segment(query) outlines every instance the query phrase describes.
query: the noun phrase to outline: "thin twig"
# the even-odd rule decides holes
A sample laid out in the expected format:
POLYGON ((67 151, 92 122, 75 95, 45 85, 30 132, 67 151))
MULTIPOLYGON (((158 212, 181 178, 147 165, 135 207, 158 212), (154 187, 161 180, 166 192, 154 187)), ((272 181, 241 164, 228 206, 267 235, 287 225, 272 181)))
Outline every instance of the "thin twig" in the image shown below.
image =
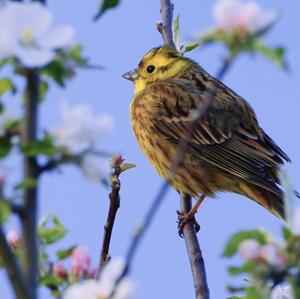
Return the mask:
POLYGON ((121 185, 119 178, 121 171, 121 165, 124 160, 120 157, 119 161, 116 163, 114 163, 114 171, 111 180, 111 191, 109 195, 110 204, 108 213, 106 223, 104 227, 104 233, 99 262, 99 266, 97 274, 95 279, 99 279, 102 271, 108 261, 110 257, 109 252, 111 238, 115 220, 116 215, 118 210, 120 206, 120 197, 119 193, 121 185))
POLYGON ((14 290, 15 295, 17 299, 31 299, 28 286, 24 276, 23 275, 15 257, 14 257, 13 253, 8 244, 1 226, 0 224, 0 253, 1 261, 7 271, 9 278, 10 281, 14 290))
MULTIPOLYGON (((24 156, 24 179, 29 179, 35 181, 35 186, 33 186, 24 190, 24 204, 23 217, 21 218, 23 235, 24 252, 23 265, 23 271, 25 274, 29 284, 31 299, 37 299, 37 284, 39 271, 38 266, 38 261, 39 257, 37 241, 37 220, 38 198, 37 191, 38 193, 38 170, 36 157, 30 157, 24 156)), ((24 111, 23 128, 21 136, 22 138, 22 145, 25 146, 36 140, 37 134, 37 125, 39 94, 39 75, 37 71, 32 69, 33 70, 26 70, 26 76, 27 82, 24 100, 24 111)))

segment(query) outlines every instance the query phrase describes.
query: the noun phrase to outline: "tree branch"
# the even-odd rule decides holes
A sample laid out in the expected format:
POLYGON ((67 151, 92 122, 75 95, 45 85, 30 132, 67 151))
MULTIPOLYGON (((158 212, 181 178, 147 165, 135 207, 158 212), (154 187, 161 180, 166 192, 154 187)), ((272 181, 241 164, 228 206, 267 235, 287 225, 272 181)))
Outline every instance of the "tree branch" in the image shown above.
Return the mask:
POLYGON ((1 261, 7 271, 9 277, 17 299, 31 299, 30 293, 29 292, 28 286, 19 266, 16 259, 13 254, 8 244, 1 226, 0 227, 0 253, 1 261))
MULTIPOLYGON (((193 222, 189 222, 185 224, 183 230, 183 234, 190 263, 191 267, 192 275, 194 283, 194 287, 196 295, 196 299, 209 299, 209 291, 207 283, 205 267, 204 261, 197 237, 193 222)), ((181 194, 180 201, 180 208, 181 212, 188 213, 192 207, 191 198, 192 197, 181 194)))
POLYGON ((157 23, 157 28, 160 33, 162 36, 165 45, 168 45, 176 49, 173 39, 172 25, 174 6, 170 0, 160 0, 160 2, 161 10, 160 8, 161 16, 162 20, 157 23))
POLYGON ((111 179, 111 191, 109 195, 110 204, 106 223, 104 227, 104 233, 101 252, 100 255, 98 273, 97 271, 96 279, 99 279, 102 271, 109 259, 110 258, 109 253, 110 243, 113 229, 116 215, 118 210, 120 206, 120 197, 119 193, 121 184, 119 178, 121 171, 121 165, 124 160, 120 157, 118 162, 114 163, 114 172, 111 179))
MULTIPOLYGON (((37 196, 38 188, 38 170, 36 157, 28 157, 24 156, 24 179, 30 179, 36 181, 36 186, 24 190, 24 204, 23 217, 21 218, 23 235, 24 250, 23 267, 23 271, 25 274, 29 284, 31 299, 37 298, 38 263, 39 255, 37 241, 37 218, 38 200, 37 196)), ((32 70, 26 70, 26 76, 27 82, 24 101, 24 113, 22 133, 21 135, 22 139, 22 145, 25 146, 36 140, 37 134, 37 123, 39 94, 39 76, 36 70, 30 69, 32 70)))

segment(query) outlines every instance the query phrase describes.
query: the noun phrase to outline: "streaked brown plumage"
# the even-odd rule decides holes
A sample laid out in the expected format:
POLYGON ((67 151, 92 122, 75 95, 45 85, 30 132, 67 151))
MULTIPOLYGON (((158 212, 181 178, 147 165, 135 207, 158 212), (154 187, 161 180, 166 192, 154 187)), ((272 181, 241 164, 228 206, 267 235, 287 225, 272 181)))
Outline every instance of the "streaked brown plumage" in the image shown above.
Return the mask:
POLYGON ((188 129, 195 116, 195 111, 203 106, 208 94, 214 91, 214 96, 209 107, 201 121, 194 127, 194 133, 183 161, 176 171, 173 187, 179 191, 197 198, 201 194, 210 196, 219 191, 228 191, 244 195, 255 201, 279 217, 284 218, 283 200, 277 173, 279 165, 290 159, 259 126, 255 113, 249 104, 229 88, 208 74, 195 62, 182 56, 178 52, 166 46, 152 49, 146 54, 136 70, 123 76, 135 82, 135 94, 131 104, 131 119, 134 132, 139 144, 151 163, 163 178, 169 178, 179 141, 186 138, 188 129))

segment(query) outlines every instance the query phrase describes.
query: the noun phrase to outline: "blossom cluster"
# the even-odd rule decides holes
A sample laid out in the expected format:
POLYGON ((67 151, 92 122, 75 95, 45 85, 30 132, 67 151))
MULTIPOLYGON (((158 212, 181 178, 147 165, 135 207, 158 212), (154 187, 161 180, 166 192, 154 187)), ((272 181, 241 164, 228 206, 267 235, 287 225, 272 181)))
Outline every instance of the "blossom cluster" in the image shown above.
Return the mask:
POLYGON ((55 143, 59 147, 68 154, 73 155, 80 155, 80 165, 82 170, 86 177, 92 181, 100 181, 105 178, 107 178, 110 173, 111 169, 107 156, 105 159, 97 150, 99 147, 99 141, 104 135, 112 130, 114 124, 111 116, 107 114, 97 115, 93 112, 89 106, 83 104, 71 107, 67 103, 63 103, 61 109, 62 121, 51 133, 55 143))
POLYGON ((228 32, 235 32, 244 33, 255 34, 263 30, 275 22, 278 17, 276 11, 266 11, 261 8, 257 2, 250 0, 243 2, 236 0, 219 0, 215 5, 213 9, 213 13, 215 20, 217 28, 223 31, 228 32))
POLYGON ((9 1, 0 7, 0 59, 4 59, 12 57, 17 59, 23 66, 30 68, 43 67, 55 59, 56 51, 70 48, 74 42, 74 31, 72 27, 66 25, 56 26, 52 26, 53 17, 52 13, 44 6, 38 2, 26 4, 19 2, 13 2, 9 1))
POLYGON ((289 224, 283 228, 283 236, 282 240, 275 240, 270 234, 263 230, 258 230, 242 231, 234 235, 227 243, 224 253, 225 256, 230 257, 237 253, 243 260, 243 264, 238 266, 230 267, 227 269, 231 275, 249 274, 250 278, 248 284, 237 288, 232 286, 231 290, 243 290, 247 299, 265 298, 276 299, 293 299, 298 298, 296 294, 299 294, 300 288, 298 282, 298 278, 300 274, 300 236, 299 223, 300 207, 293 211, 291 218, 287 220, 289 224))

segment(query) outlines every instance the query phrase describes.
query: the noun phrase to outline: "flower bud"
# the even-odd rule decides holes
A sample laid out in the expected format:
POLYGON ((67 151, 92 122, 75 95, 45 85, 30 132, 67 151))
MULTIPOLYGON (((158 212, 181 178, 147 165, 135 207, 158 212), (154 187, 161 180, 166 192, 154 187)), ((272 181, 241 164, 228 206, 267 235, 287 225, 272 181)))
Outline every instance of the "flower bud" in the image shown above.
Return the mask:
POLYGON ((75 277, 79 277, 79 278, 87 275, 89 271, 91 262, 91 259, 88 251, 86 247, 81 246, 77 246, 73 251, 71 257, 72 257, 71 264, 72 264, 71 268, 72 273, 75 277))
POLYGON ((53 276, 66 280, 68 277, 68 272, 63 264, 59 263, 54 263, 56 264, 53 264, 52 268, 52 272, 53 276))
POLYGON ((13 229, 9 231, 6 237, 8 243, 12 250, 16 250, 19 245, 20 245, 21 241, 20 234, 15 230, 13 229))

